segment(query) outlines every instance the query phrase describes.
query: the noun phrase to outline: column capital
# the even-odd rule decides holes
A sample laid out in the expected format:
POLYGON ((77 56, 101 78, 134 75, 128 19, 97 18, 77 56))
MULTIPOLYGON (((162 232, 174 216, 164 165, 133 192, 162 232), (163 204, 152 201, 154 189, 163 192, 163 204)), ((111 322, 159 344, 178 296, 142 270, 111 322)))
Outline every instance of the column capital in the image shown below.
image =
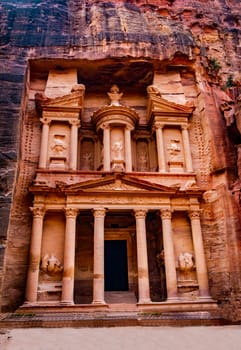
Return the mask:
POLYGON ((172 213, 171 209, 167 209, 168 208, 164 209, 161 209, 160 211, 160 215, 162 219, 171 219, 172 215, 172 213))
POLYGON ((41 123, 45 125, 50 125, 51 121, 51 120, 45 117, 44 118, 40 118, 41 123))
POLYGON ((41 207, 30 207, 31 212, 32 212, 34 217, 43 217, 45 213, 45 209, 42 205, 41 207))
POLYGON ((188 130, 189 129, 189 125, 187 124, 182 124, 181 127, 182 130, 188 130))
POLYGON ((192 220, 196 219, 200 220, 200 218, 201 210, 189 210, 188 213, 190 219, 192 220))
POLYGON ((75 126, 79 127, 80 125, 80 120, 76 119, 71 119, 70 118, 69 123, 71 126, 75 126))
POLYGON ((134 131, 134 127, 130 125, 126 124, 125 127, 124 131, 125 130, 126 131, 130 131, 130 133, 133 129, 134 131))
POLYGON ((110 127, 109 123, 105 123, 101 124, 100 128, 104 130, 105 129, 110 129, 110 127))
POLYGON ((153 126, 154 131, 155 130, 159 129, 163 129, 165 125, 164 123, 156 122, 155 122, 153 126))
POLYGON ((66 217, 70 217, 74 218, 78 215, 79 211, 79 209, 75 208, 65 208, 65 215, 66 217))
POLYGON ((94 217, 105 217, 106 209, 104 208, 95 208, 97 209, 93 209, 93 213, 94 217))
POLYGON ((144 218, 146 217, 147 209, 134 209, 135 218, 144 218))

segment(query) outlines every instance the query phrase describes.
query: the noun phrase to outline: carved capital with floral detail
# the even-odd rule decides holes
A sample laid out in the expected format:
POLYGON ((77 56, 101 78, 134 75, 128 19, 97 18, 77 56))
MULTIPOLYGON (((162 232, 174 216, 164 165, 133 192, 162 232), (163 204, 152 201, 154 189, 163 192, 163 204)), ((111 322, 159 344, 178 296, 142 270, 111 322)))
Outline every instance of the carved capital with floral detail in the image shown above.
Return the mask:
POLYGON ((181 129, 184 130, 188 130, 189 129, 189 125, 185 124, 183 124, 182 126, 181 124, 181 129))
POLYGON ((52 121, 47 118, 40 118, 41 123, 44 125, 50 125, 51 122, 52 121))
POLYGON ((80 125, 80 121, 77 119, 70 119, 69 122, 71 126, 74 126, 79 127, 80 125))
POLYGON ((165 125, 164 124, 164 123, 159 122, 155 122, 155 124, 153 126, 153 130, 162 129, 163 129, 165 125))
POLYGON ((42 207, 30 207, 31 212, 33 213, 33 217, 43 217, 45 213, 45 209, 42 205, 42 207))
POLYGON ((137 219, 141 218, 145 219, 147 211, 147 209, 134 209, 135 218, 137 219))
POLYGON ((104 129, 110 129, 110 127, 109 123, 103 123, 102 125, 101 123, 101 127, 104 131, 104 129))
POLYGON ((104 208, 97 208, 93 210, 93 213, 94 217, 105 217, 106 211, 106 209, 104 208))
POLYGON ((161 209, 160 211, 160 215, 162 219, 167 219, 171 220, 172 215, 172 211, 169 209, 161 209))
POLYGON ((190 210, 188 213, 190 219, 193 220, 197 219, 200 220, 200 215, 201 211, 199 210, 190 210))
POLYGON ((70 217, 74 218, 78 215, 79 211, 79 209, 75 208, 65 208, 65 215, 66 217, 70 217))

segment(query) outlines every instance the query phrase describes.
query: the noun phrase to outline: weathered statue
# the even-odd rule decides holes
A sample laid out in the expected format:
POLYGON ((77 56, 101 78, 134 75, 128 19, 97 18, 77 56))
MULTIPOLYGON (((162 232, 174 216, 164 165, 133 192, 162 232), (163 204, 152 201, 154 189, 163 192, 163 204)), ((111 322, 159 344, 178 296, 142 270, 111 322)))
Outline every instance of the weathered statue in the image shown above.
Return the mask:
POLYGON ((137 159, 138 163, 138 170, 141 171, 146 171, 148 170, 147 153, 145 151, 142 151, 138 152, 137 157, 138 155, 137 159))
POLYGON ((120 93, 119 87, 115 84, 111 87, 110 92, 107 93, 109 97, 110 101, 110 106, 120 106, 120 101, 123 95, 123 93, 120 93))
POLYGON ((178 139, 174 139, 170 140, 170 143, 167 148, 169 152, 170 156, 174 157, 180 154, 181 150, 180 145, 180 140, 178 139))
POLYGON ((187 252, 183 253, 181 253, 178 257, 178 262, 179 270, 185 273, 192 271, 194 267, 194 258, 192 254, 187 252))
POLYGON ((166 284, 166 280, 165 263, 165 258, 164 249, 162 249, 156 256, 156 262, 159 270, 160 276, 160 294, 161 300, 165 300, 167 296, 166 284))
POLYGON ((62 155, 66 149, 65 139, 65 135, 54 135, 54 140, 52 141, 54 141, 51 148, 52 148, 52 149, 54 153, 62 155))
POLYGON ((43 272, 51 274, 55 274, 63 271, 63 267, 59 260, 52 254, 50 256, 47 254, 41 259, 40 268, 43 272))
POLYGON ((120 140, 116 141, 115 141, 112 147, 112 151, 114 156, 114 159, 117 160, 122 159, 122 149, 123 151, 122 141, 120 140))
POLYGON ((92 167, 93 157, 91 152, 87 152, 83 154, 82 159, 82 169, 84 169, 88 170, 92 169, 92 167))

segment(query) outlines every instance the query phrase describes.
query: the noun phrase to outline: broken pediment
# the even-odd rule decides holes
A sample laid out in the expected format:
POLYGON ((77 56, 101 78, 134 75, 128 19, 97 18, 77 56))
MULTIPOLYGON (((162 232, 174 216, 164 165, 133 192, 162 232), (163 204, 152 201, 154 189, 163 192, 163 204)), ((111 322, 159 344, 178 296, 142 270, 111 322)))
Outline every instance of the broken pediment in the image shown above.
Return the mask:
POLYGON ((70 93, 65 95, 51 98, 42 93, 37 93, 35 96, 35 101, 37 110, 41 112, 44 111, 52 111, 63 110, 65 111, 69 109, 76 109, 78 110, 83 109, 84 102, 85 86, 82 84, 78 84, 74 86, 73 87, 70 93))
POLYGON ((152 85, 148 86, 147 90, 149 98, 148 100, 147 115, 148 122, 152 121, 155 117, 184 117, 188 119, 191 115, 195 108, 194 106, 189 103, 188 103, 184 105, 175 103, 167 100, 162 97, 160 92, 156 86, 152 85))
POLYGON ((118 193, 125 192, 127 193, 132 192, 143 192, 141 193, 157 192, 160 194, 175 194, 178 189, 177 187, 170 187, 152 183, 142 180, 138 180, 134 178, 120 174, 113 175, 107 176, 101 179, 88 181, 66 186, 66 185, 60 183, 56 183, 57 187, 63 189, 61 190, 68 193, 89 192, 109 192, 113 193, 113 191, 118 193))

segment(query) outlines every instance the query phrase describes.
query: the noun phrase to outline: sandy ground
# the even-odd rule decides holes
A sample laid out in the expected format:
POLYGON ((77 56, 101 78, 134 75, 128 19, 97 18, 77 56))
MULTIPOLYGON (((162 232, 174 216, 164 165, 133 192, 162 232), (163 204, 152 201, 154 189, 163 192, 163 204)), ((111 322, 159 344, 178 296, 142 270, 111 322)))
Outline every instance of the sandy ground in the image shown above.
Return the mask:
POLYGON ((85 350, 157 350, 241 350, 241 326, 224 326, 222 327, 189 327, 185 328, 157 327, 131 327, 109 328, 36 328, 26 329, 0 330, 0 350, 7 350, 85 350))

